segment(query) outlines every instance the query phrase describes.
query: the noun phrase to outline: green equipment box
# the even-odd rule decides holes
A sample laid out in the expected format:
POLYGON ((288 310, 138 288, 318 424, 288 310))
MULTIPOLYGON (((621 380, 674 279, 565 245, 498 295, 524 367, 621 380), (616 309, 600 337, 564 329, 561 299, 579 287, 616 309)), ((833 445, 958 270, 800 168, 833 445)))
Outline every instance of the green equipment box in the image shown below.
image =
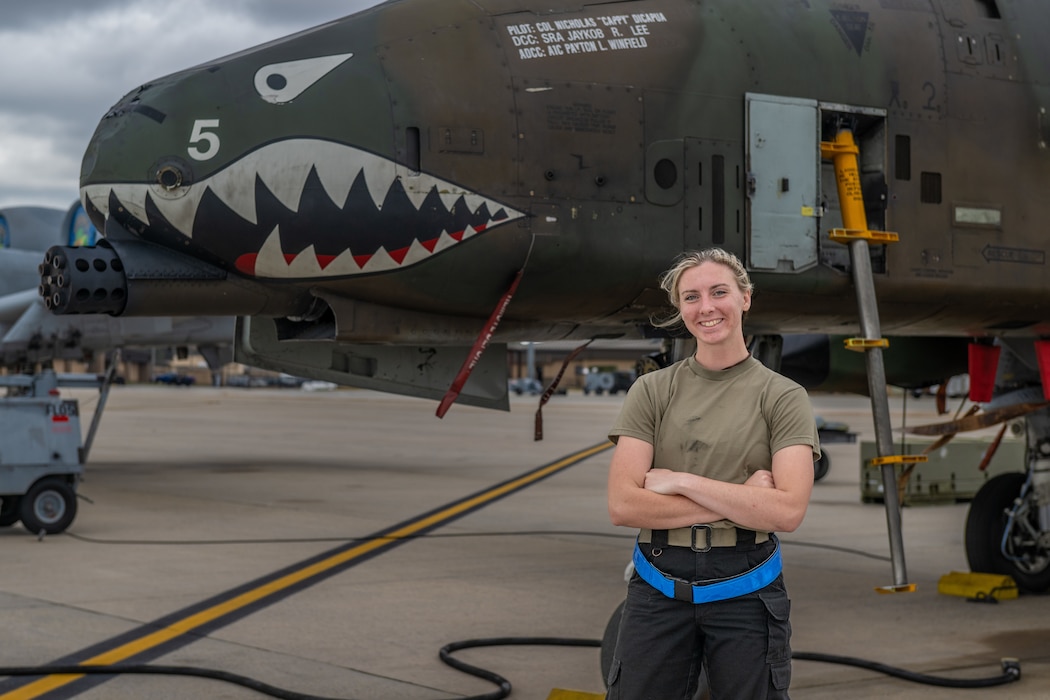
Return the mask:
MULTIPOLYGON (((945 445, 927 454, 928 462, 915 464, 904 489, 903 504, 910 505, 959 502, 971 500, 982 485, 995 475, 1006 472, 1022 472, 1026 468, 1024 439, 1005 437, 1000 443, 993 457, 984 471, 978 469, 993 440, 956 437, 945 445)), ((873 466, 870 462, 878 456, 876 442, 863 440, 860 444, 861 476, 861 492, 862 502, 883 502, 883 484, 881 467, 873 466)), ((903 454, 910 455, 922 454, 935 440, 912 437, 903 448, 903 454)), ((898 480, 906 465, 895 465, 898 480)), ((901 446, 897 442, 894 454, 901 454, 901 446)))

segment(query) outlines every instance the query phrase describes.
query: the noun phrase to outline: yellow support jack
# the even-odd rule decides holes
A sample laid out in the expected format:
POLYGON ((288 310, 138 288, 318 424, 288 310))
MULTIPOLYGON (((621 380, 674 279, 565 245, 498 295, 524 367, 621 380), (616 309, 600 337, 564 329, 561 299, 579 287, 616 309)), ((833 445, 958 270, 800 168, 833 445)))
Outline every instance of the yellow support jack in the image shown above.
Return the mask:
POLYGON ((864 352, 872 348, 889 348, 889 341, 886 339, 849 338, 844 340, 844 348, 851 351, 864 352))
POLYGON ((899 238, 898 234, 890 232, 874 231, 859 231, 844 229, 832 229, 829 233, 829 238, 833 241, 844 244, 846 244, 853 240, 857 240, 862 239, 872 243, 891 243, 898 242, 899 238))
POLYGON ((849 249, 854 286, 858 304, 862 337, 846 341, 846 348, 864 352, 876 435, 877 455, 887 463, 880 463, 894 580, 893 585, 876 588, 880 592, 911 592, 916 586, 908 583, 904 557, 900 505, 894 464, 901 462, 902 458, 892 456, 894 446, 882 349, 889 345, 881 336, 874 281, 868 247, 872 243, 891 243, 898 240, 897 233, 869 231, 865 211, 858 164, 859 149, 849 128, 840 128, 833 142, 820 143, 821 157, 833 161, 844 228, 832 232, 832 239, 844 243, 849 249))
POLYGON ((895 585, 881 586, 874 589, 877 593, 882 594, 904 593, 915 592, 917 589, 917 585, 906 583, 905 584, 895 585))

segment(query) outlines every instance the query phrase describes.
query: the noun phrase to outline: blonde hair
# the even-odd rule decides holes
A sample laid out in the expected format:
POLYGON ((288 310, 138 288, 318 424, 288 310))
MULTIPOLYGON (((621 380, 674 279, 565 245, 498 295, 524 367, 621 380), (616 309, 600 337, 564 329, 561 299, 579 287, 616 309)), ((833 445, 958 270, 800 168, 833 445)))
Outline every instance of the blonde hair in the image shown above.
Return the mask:
POLYGON ((685 252, 677 257, 673 266, 661 276, 660 287, 667 293, 669 301, 676 310, 671 316, 663 320, 652 320, 652 325, 658 328, 670 328, 682 323, 679 296, 679 286, 682 275, 687 271, 706 262, 713 262, 724 265, 733 273, 738 287, 742 293, 752 293, 755 287, 741 261, 733 254, 720 248, 709 248, 705 250, 685 252))

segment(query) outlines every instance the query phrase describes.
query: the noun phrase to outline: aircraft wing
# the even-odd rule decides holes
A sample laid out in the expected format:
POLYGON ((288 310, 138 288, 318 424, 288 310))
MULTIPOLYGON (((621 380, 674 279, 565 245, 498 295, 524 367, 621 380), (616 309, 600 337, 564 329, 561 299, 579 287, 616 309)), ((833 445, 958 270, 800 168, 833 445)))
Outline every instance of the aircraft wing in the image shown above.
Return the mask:
POLYGON ((47 311, 35 288, 0 297, 0 365, 9 366, 63 359, 82 359, 86 353, 101 353, 115 348, 193 345, 209 350, 203 353, 213 368, 232 360, 232 345, 234 334, 234 319, 230 317, 159 317, 115 318, 99 314, 59 317, 47 311))
POLYGON ((40 281, 38 269, 41 257, 39 252, 30 250, 10 249, 0 248, 0 296, 5 298, 9 295, 31 289, 35 295, 39 297, 38 289, 40 281))

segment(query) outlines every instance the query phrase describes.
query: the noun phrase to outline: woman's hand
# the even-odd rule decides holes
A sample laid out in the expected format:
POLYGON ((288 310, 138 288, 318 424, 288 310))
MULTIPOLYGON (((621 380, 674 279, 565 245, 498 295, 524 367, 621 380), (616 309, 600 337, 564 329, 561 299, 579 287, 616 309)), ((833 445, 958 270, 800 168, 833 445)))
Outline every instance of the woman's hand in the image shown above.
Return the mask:
POLYGON ((745 485, 766 488, 775 488, 775 486, 772 471, 766 470, 759 470, 754 473, 745 481, 745 485))
POLYGON ((665 495, 676 495, 679 493, 678 488, 678 477, 683 473, 665 469, 652 469, 645 473, 644 484, 644 488, 650 491, 665 495))

